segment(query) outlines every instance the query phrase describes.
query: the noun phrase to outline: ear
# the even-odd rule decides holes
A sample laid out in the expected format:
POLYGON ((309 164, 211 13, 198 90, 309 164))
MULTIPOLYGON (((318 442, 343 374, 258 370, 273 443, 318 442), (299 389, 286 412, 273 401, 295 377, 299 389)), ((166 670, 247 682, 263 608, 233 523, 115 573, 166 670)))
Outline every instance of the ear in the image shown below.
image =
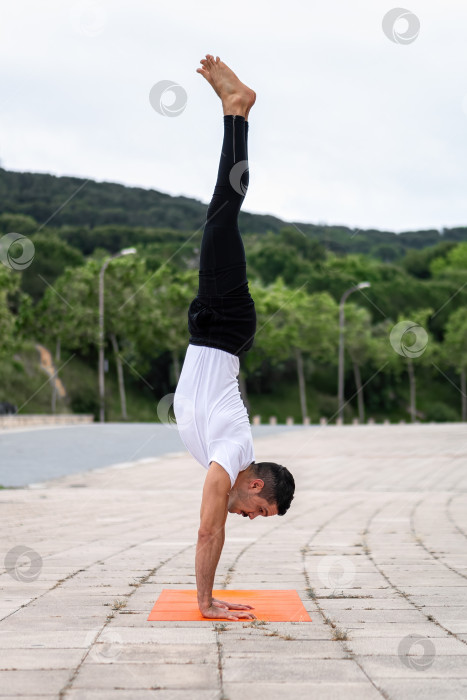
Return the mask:
POLYGON ((258 478, 251 481, 250 481, 249 485, 249 489, 260 492, 264 486, 264 481, 258 478))

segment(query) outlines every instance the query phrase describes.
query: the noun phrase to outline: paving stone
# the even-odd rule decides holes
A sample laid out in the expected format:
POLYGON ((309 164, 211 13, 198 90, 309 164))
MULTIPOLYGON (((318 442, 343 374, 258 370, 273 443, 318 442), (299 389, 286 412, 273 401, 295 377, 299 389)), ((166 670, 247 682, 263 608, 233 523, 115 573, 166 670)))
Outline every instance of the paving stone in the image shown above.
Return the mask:
POLYGON ((467 682, 461 679, 457 680, 452 680, 418 677, 420 678, 388 679, 381 679, 378 683, 378 687, 382 688, 388 695, 391 699, 398 700, 463 700, 467 695, 467 682))
POLYGON ((423 636, 435 638, 443 637, 447 637, 448 633, 438 626, 430 622, 421 622, 409 624, 395 623, 385 623, 367 622, 360 625, 354 624, 349 624, 348 627, 352 639, 364 637, 369 637, 373 638, 377 636, 383 639, 393 637, 401 638, 409 635, 413 635, 417 634, 423 636))
POLYGON ((230 700, 245 700, 252 698, 264 697, 268 700, 284 700, 287 692, 292 693, 293 700, 345 700, 350 697, 360 700, 381 700, 381 695, 375 687, 368 681, 363 683, 350 682, 340 683, 330 682, 278 683, 258 682, 253 678, 249 683, 242 682, 234 683, 224 683, 224 695, 230 700))
POLYGON ((98 642, 93 645, 90 654, 91 661, 98 662, 124 663, 193 664, 208 663, 216 665, 218 661, 218 653, 217 644, 187 644, 183 643, 169 644, 148 643, 144 644, 124 644, 109 632, 108 641, 98 642))
POLYGON ((450 596, 465 596, 465 585, 460 585, 458 581, 448 586, 445 585, 437 587, 433 586, 424 586, 424 587, 408 585, 404 585, 404 592, 407 596, 422 599, 426 596, 438 596, 446 599, 446 593, 448 592, 450 596))
POLYGON ((398 623, 396 622, 406 623, 424 621, 424 616, 412 607, 408 610, 401 610, 397 609, 387 610, 368 610, 364 609, 352 610, 328 610, 325 603, 322 608, 335 620, 343 624, 347 623, 364 622, 398 623))
POLYGON ((19 670, 0 671, 0 692, 3 694, 24 697, 39 695, 48 697, 58 695, 59 691, 66 683, 70 675, 70 671, 64 670, 34 670, 23 669, 19 670))
POLYGON ((84 630, 80 629, 76 629, 63 631, 53 631, 38 629, 36 631, 24 630, 24 624, 20 626, 20 631, 13 631, 0 630, 0 650, 9 649, 43 648, 52 649, 63 649, 86 648, 91 643, 88 641, 90 633, 96 636, 99 629, 94 626, 84 630))
POLYGON ((139 644, 148 642, 164 644, 172 644, 177 643, 181 644, 212 643, 215 641, 215 634, 214 627, 208 622, 209 627, 202 628, 196 627, 164 627, 154 628, 146 627, 138 629, 123 627, 112 627, 112 633, 118 637, 121 641, 120 643, 139 644))
POLYGON ((128 664, 104 663, 84 663, 81 667, 77 677, 73 684, 73 688, 112 688, 145 689, 172 688, 195 689, 217 689, 218 685, 217 667, 206 664, 174 664, 132 663, 128 664))
POLYGON ((295 659, 291 665, 290 659, 278 657, 265 659, 261 656, 252 655, 248 658, 225 658, 223 665, 223 677, 226 684, 244 681, 245 677, 254 678, 256 683, 261 682, 285 682, 295 683, 325 681, 333 680, 343 682, 363 682, 367 680, 365 675, 353 660, 339 659, 295 659))
POLYGON ((320 600, 320 606, 328 612, 336 613, 343 610, 365 611, 370 610, 390 610, 413 611, 414 607, 401 596, 396 598, 341 598, 320 600))
MULTIPOLYGON (((398 649, 400 642, 403 637, 396 636, 384 638, 378 637, 354 638, 346 643, 356 655, 398 655, 398 649)), ((467 644, 463 644, 462 641, 452 636, 431 638, 437 655, 467 656, 467 644)), ((464 660, 467 664, 467 659, 464 660)))
POLYGON ((57 632, 71 630, 85 630, 94 629, 97 625, 102 625, 105 621, 107 613, 93 616, 80 617, 71 613, 66 616, 59 615, 49 617, 45 612, 43 615, 37 614, 29 616, 24 614, 24 607, 21 611, 7 619, 1 623, 2 631, 19 631, 27 627, 32 627, 41 631, 52 631, 57 632))
POLYGON ((452 621, 451 617, 447 617, 447 619, 443 616, 439 615, 439 622, 451 632, 457 635, 467 633, 467 621, 459 621, 461 622, 452 621))
POLYGON ((278 636, 259 636, 253 640, 238 636, 233 640, 229 640, 227 635, 221 635, 223 658, 247 658, 253 655, 256 656, 275 657, 276 654, 282 657, 311 659, 312 658, 344 658, 349 656, 342 645, 332 641, 322 640, 285 640, 278 636))
POLYGON ((6 670, 25 669, 67 669, 74 668, 81 660, 84 654, 84 649, 59 649, 61 648, 47 649, 31 648, 23 649, 14 648, 0 650, 0 671, 6 670))
POLYGON ((66 700, 188 700, 220 700, 220 691, 217 689, 185 689, 162 689, 154 690, 120 689, 105 690, 103 689, 93 690, 87 688, 83 689, 75 689, 66 693, 66 700))
POLYGON ((405 655, 401 657, 389 656, 359 656, 359 662, 372 679, 395 677, 406 677, 413 678, 415 673, 426 678, 461 678, 467 680, 467 665, 465 655, 459 656, 443 656, 436 653, 436 643, 434 643, 434 654, 419 654, 419 650, 414 647, 412 656, 405 655))

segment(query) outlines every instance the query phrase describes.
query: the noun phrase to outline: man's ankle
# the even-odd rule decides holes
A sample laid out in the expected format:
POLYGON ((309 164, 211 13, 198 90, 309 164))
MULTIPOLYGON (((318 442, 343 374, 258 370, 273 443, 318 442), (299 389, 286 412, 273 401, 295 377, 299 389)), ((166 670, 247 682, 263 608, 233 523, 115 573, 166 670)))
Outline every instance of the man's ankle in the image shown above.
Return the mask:
POLYGON ((222 101, 223 111, 224 115, 230 115, 241 116, 245 118, 247 117, 249 109, 250 108, 237 98, 229 98, 222 101))

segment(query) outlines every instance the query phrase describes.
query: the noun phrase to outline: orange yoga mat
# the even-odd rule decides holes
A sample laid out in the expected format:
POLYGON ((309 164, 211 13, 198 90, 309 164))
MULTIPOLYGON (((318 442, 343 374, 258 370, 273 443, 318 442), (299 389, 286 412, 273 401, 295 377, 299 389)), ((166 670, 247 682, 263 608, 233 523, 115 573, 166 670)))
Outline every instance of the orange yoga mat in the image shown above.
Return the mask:
MULTIPOLYGON (((233 603, 239 603, 254 606, 252 612, 258 620, 273 621, 312 621, 296 590, 213 590, 213 597, 222 600, 233 603)), ((147 621, 198 621, 207 620, 201 614, 198 607, 196 590, 176 590, 164 589, 157 600, 149 616, 147 621)))

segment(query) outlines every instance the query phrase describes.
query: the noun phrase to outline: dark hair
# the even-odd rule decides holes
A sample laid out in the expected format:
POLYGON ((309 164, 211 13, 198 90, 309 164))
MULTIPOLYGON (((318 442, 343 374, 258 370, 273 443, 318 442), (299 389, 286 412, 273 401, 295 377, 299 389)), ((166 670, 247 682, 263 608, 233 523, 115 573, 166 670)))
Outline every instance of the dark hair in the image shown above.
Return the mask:
POLYGON ((264 484, 260 494, 268 503, 277 505, 278 515, 284 515, 290 506, 294 496, 295 486, 294 478, 287 468, 276 463, 270 462, 251 463, 252 472, 254 476, 263 480, 264 484))

